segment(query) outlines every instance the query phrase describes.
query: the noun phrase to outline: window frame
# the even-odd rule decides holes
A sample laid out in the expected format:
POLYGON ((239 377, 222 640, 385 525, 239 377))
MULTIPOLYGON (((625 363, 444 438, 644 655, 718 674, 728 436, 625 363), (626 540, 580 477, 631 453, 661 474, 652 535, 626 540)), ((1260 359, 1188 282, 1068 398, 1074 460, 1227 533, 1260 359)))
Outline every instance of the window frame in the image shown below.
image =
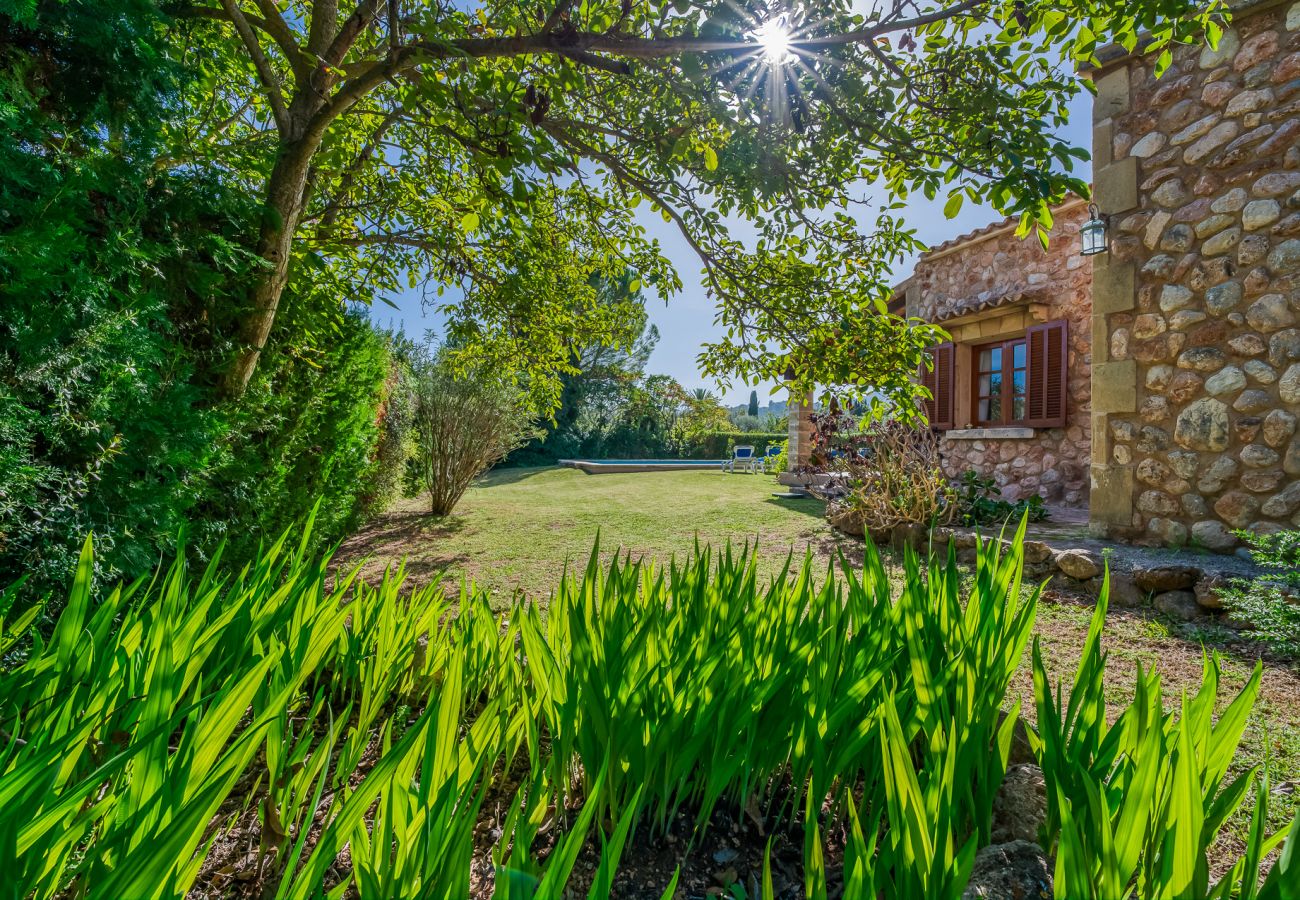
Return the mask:
POLYGON ((1027 333, 1002 340, 972 345, 973 376, 971 380, 971 406, 972 418, 978 427, 1026 427, 1028 422, 1029 401, 1030 358, 1027 333), (992 399, 992 395, 981 394, 981 379, 986 376, 999 375, 1001 379, 1000 413, 998 418, 980 419, 980 402, 992 399), (984 370, 982 366, 983 352, 1001 350, 1001 365, 999 370, 984 370), (1017 395, 1023 399, 1023 415, 1019 418, 1014 418, 1014 402, 1017 395), (1023 348, 1023 366, 1016 367, 1014 360, 1015 348, 1018 344, 1023 348), (1024 389, 1016 393, 1014 375, 1018 371, 1024 374, 1024 389))

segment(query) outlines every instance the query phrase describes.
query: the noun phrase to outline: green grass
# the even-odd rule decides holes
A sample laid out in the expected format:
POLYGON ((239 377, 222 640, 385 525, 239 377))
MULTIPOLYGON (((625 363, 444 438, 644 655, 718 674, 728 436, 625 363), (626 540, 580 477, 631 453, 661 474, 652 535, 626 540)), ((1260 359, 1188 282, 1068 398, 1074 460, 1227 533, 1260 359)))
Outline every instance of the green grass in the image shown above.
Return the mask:
POLYGON ((793 547, 797 555, 811 546, 817 556, 827 556, 840 544, 860 555, 860 543, 839 535, 826 525, 820 500, 776 500, 772 492, 783 491, 772 476, 696 471, 588 475, 575 469, 526 468, 495 471, 468 492, 454 514, 440 520, 431 518, 421 497, 400 501, 388 514, 343 545, 339 560, 347 565, 369 556, 365 577, 377 576, 386 566, 407 559, 408 572, 419 582, 444 572, 450 591, 465 577, 491 592, 494 607, 508 607, 517 591, 543 599, 555 589, 566 564, 584 565, 598 534, 605 559, 618 549, 664 561, 689 554, 696 539, 720 547, 758 540, 761 575, 775 570, 793 547))

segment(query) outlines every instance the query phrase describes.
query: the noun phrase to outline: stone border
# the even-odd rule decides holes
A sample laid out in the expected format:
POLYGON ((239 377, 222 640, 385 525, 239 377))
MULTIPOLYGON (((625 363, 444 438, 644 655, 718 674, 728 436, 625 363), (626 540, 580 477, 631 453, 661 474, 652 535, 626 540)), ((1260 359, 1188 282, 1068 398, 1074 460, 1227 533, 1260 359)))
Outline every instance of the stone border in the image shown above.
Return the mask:
MULTIPOLYGON (((1148 565, 1127 565, 1121 560, 1109 561, 1110 605, 1119 608, 1152 607, 1175 618, 1188 621, 1204 616, 1218 616, 1223 624, 1235 627, 1239 625, 1225 616, 1220 592, 1231 579, 1245 577, 1240 570, 1226 570, 1212 557, 1192 562, 1158 562, 1148 565)), ((1025 576, 1037 580, 1053 577, 1053 589, 1095 599, 1100 593, 1108 561, 1094 549, 1081 547, 1056 547, 1044 540, 1026 539, 1023 545, 1025 576)), ((929 546, 938 552, 945 552, 949 543, 956 547, 958 561, 969 564, 975 562, 977 541, 1000 541, 1005 552, 1010 550, 1011 542, 973 528, 942 526, 934 529, 929 546)), ((903 525, 884 533, 871 533, 873 542, 898 549, 908 546, 920 549, 927 546, 928 529, 914 525, 903 525)), ((828 515, 831 526, 856 537, 847 522, 828 515)))

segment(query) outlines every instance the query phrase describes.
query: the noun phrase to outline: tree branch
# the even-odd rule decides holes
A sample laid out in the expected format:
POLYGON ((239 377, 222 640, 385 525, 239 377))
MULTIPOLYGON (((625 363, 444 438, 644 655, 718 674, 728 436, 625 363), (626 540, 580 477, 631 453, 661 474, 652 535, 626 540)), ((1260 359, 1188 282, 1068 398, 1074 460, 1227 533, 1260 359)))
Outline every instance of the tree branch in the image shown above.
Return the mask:
POLYGON ((274 71, 263 51, 251 26, 234 0, 221 0, 223 8, 246 47, 265 88, 278 128, 282 136, 288 137, 291 129, 291 121, 274 71))
POLYGON ((306 84, 313 67, 311 59, 301 49, 294 34, 281 15, 273 0, 255 0, 265 19, 263 30, 270 35, 286 58, 294 72, 295 79, 301 84, 306 84))
POLYGON ((308 52, 319 58, 323 58, 334 39, 337 31, 337 24, 338 11, 337 0, 315 0, 312 7, 307 48, 308 52))

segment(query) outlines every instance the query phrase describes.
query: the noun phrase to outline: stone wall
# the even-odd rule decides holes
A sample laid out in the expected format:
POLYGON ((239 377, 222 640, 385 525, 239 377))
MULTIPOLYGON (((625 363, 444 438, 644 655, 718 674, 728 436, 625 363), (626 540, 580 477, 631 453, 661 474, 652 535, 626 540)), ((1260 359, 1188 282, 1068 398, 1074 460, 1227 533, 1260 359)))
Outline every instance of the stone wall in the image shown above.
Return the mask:
POLYGON ((1216 550, 1231 550, 1237 543, 1231 529, 1272 530, 1300 525, 1300 238, 1300 3, 1243 3, 1217 49, 1182 47, 1161 79, 1155 79, 1153 57, 1124 57, 1093 73, 1098 92, 1094 113, 1094 196, 1111 223, 1111 253, 1096 266, 1094 295, 1093 464, 1092 515, 1094 530, 1107 535, 1175 545, 1188 542, 1216 550))
POLYGON ((1003 223, 947 243, 919 260, 911 278, 901 286, 908 298, 908 314, 942 325, 959 345, 956 430, 944 433, 943 450, 947 473, 954 478, 970 468, 995 479, 1006 499, 1014 501, 1037 493, 1053 504, 1086 505, 1089 485, 1088 470, 1090 456, 1091 264, 1080 252, 1079 226, 1088 218, 1086 204, 1075 199, 1056 210, 1048 251, 1044 251, 1036 238, 1017 238, 1014 224, 1003 223), (1030 323, 1068 319, 1067 425, 1063 428, 1032 429, 1000 429, 1003 436, 987 436, 988 429, 975 429, 970 383, 972 364, 970 348, 978 344, 1021 335, 1030 323))

